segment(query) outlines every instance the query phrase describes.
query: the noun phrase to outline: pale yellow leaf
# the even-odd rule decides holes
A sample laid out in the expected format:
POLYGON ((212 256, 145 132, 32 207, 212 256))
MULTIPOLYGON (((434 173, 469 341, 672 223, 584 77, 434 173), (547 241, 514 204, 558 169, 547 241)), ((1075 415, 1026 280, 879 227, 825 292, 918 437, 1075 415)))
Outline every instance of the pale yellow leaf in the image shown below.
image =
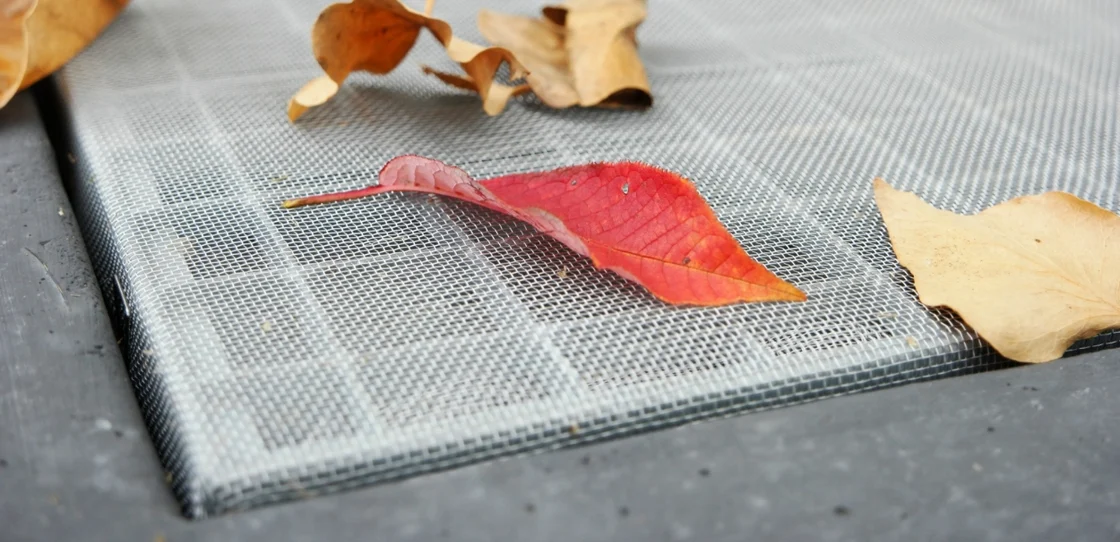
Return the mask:
POLYGON ((1120 216, 1063 191, 1015 198, 968 217, 934 208, 915 195, 897 190, 881 179, 874 180, 875 196, 897 258, 911 272, 922 304, 952 309, 1000 354, 1015 361, 1037 363, 1059 359, 1074 342, 1120 327, 1120 216))
POLYGON ((568 55, 564 45, 564 29, 548 20, 481 10, 478 16, 478 27, 485 38, 490 42, 512 50, 529 71, 526 80, 540 100, 553 108, 565 108, 580 104, 568 63, 568 55))
POLYGON ((646 6, 643 0, 575 0, 556 6, 544 7, 541 19, 499 13, 483 10, 477 19, 480 31, 488 41, 512 51, 525 65, 529 71, 526 81, 545 104, 555 108, 581 106, 645 108, 653 104, 646 72, 638 53, 635 32, 646 16, 646 6))
POLYGON ((560 5, 543 8, 545 17, 565 29, 565 47, 568 53, 569 65, 582 106, 593 106, 638 108, 653 105, 647 76, 637 50, 636 30, 646 17, 646 2, 642 0, 570 0, 560 5))

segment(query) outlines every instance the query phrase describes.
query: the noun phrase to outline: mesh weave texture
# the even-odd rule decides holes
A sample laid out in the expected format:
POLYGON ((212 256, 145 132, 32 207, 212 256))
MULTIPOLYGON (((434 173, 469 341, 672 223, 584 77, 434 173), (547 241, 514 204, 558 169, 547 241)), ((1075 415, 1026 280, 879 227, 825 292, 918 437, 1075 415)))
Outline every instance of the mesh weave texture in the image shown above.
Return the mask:
MULTIPOLYGON (((309 31, 324 0, 135 0, 116 23, 58 77, 76 156, 74 196, 111 311, 127 330, 130 371, 157 445, 188 516, 199 517, 421 473, 518 452, 568 445, 719 415, 998 366, 1002 363, 955 316, 922 308, 891 250, 870 190, 875 175, 954 212, 974 212, 1014 196, 1060 188, 1116 211, 1120 208, 1120 3, 1113 0, 949 0, 923 3, 886 0, 654 0, 638 36, 656 101, 648 112, 548 109, 529 97, 488 119, 475 97, 444 86, 418 69, 420 62, 455 71, 434 39, 424 33, 410 57, 389 77, 353 76, 336 99, 290 126, 283 113, 287 97, 320 71, 310 52, 309 31), (404 152, 426 155, 461 167, 478 178, 601 160, 642 160, 689 176, 748 254, 808 293, 808 303, 673 308, 518 222, 472 205, 425 195, 391 194, 340 204, 284 211, 282 199, 370 184, 385 161, 404 152)), ((473 21, 478 8, 535 15, 536 2, 438 2, 435 11, 465 37, 482 43, 473 21)), ((1120 334, 1108 333, 1076 346, 1086 349, 1120 345, 1120 334)))

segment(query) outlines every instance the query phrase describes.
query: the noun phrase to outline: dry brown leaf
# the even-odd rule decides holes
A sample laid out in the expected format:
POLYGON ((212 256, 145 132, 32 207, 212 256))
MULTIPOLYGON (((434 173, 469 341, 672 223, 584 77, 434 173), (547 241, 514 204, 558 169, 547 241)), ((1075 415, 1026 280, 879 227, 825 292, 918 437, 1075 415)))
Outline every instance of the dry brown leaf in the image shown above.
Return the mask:
POLYGON ((128 3, 128 0, 0 0, 0 107, 4 106, 16 92, 28 87, 58 69, 94 40, 128 3))
POLYGON ((561 5, 545 7, 540 19, 482 10, 478 18, 479 29, 488 41, 511 50, 530 69, 526 81, 545 104, 555 108, 582 106, 644 108, 652 105, 652 98, 645 69, 638 54, 635 33, 647 14, 644 0, 572 0, 561 5))
POLYGON ((535 19, 528 17, 504 14, 482 10, 478 17, 478 25, 481 32, 488 41, 508 48, 513 51, 529 71, 525 81, 545 104, 555 108, 566 108, 580 103, 568 65, 568 56, 564 44, 564 29, 545 19, 535 19))
POLYGON ((36 6, 36 0, 6 0, 0 7, 0 107, 4 106, 20 88, 27 65, 29 38, 26 24, 36 6))
MULTIPOLYGON (((531 90, 528 84, 513 86, 504 85, 499 83, 490 82, 487 96, 484 100, 484 111, 492 116, 500 113, 511 98, 525 93, 531 90)), ((452 74, 435 70, 427 66, 422 66, 423 71, 438 78, 448 85, 481 94, 480 86, 469 76, 452 74)))
POLYGON ((289 100, 288 109, 289 120, 293 122, 301 116, 307 109, 323 104, 336 94, 340 85, 328 76, 320 76, 307 83, 289 100))
POLYGON ((508 50, 498 47, 483 47, 454 36, 451 27, 444 21, 410 9, 398 0, 354 0, 349 3, 330 5, 320 15, 312 28, 312 46, 315 57, 327 76, 309 82, 292 97, 288 105, 288 117, 293 122, 309 108, 324 103, 336 94, 339 86, 353 71, 365 71, 377 74, 387 74, 397 67, 414 45, 422 29, 426 29, 443 44, 450 58, 461 65, 467 75, 459 78, 470 83, 468 89, 477 92, 482 98, 486 112, 494 116, 503 109, 512 92, 492 84, 493 76, 503 62, 508 62, 514 78, 524 76, 524 68, 508 50))
POLYGON ((874 180, 875 195, 897 257, 913 275, 919 298, 926 306, 950 308, 1006 358, 1022 362, 1045 362, 1060 358, 1074 342, 1120 326, 1120 216, 1062 191, 1013 199, 967 217, 934 208, 915 195, 897 190, 881 179, 874 180))

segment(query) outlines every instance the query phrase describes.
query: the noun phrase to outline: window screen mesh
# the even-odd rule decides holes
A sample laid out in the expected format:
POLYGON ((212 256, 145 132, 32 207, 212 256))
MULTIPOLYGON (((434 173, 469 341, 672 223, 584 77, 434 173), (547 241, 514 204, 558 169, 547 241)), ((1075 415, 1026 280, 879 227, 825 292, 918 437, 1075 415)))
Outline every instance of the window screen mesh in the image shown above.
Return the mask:
MULTIPOLYGON (((478 100, 420 73, 419 62, 454 70, 434 39, 425 33, 409 58, 389 77, 353 76, 334 100, 290 126, 283 112, 289 95, 320 72, 309 49, 309 29, 325 1, 135 0, 116 23, 59 75, 77 170, 73 193, 111 310, 128 332, 128 356, 137 394, 187 514, 197 517, 386 480, 519 452, 580 443, 728 413, 998 366, 1000 362, 951 314, 923 309, 892 253, 870 191, 875 175, 954 212, 974 212, 1014 196, 1054 189, 1068 191, 1115 211, 1120 207, 1120 4, 1112 0, 802 1, 653 1, 638 35, 656 101, 650 111, 550 110, 531 98, 520 99, 497 118, 485 117, 478 100), (278 207, 284 198, 369 185, 384 161, 405 152, 435 157, 482 177, 603 160, 643 160, 688 176, 749 254, 808 293, 808 303, 672 308, 519 222, 468 204, 420 194, 395 194, 292 211, 278 207)), ((535 15, 535 2, 437 2, 436 12, 466 38, 481 41, 473 17, 479 7, 535 15)), ((1079 344, 1078 350, 1118 345, 1114 332, 1079 344)))

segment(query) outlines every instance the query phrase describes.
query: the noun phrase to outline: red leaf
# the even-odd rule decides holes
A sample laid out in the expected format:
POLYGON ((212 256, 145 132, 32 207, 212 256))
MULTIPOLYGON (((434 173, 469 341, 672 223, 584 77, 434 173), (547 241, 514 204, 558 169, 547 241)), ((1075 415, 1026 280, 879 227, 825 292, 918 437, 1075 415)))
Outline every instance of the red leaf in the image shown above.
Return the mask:
POLYGON ((352 191, 301 198, 283 202, 285 207, 337 201, 396 191, 430 192, 469 201, 524 220, 583 256, 589 257, 597 268, 608 269, 647 288, 655 297, 672 304, 701 305, 722 305, 736 302, 805 301, 806 294, 771 273, 745 253, 687 179, 659 168, 635 162, 589 164, 536 173, 524 173, 477 181, 460 169, 432 159, 409 155, 392 159, 381 169, 378 185, 352 191))

